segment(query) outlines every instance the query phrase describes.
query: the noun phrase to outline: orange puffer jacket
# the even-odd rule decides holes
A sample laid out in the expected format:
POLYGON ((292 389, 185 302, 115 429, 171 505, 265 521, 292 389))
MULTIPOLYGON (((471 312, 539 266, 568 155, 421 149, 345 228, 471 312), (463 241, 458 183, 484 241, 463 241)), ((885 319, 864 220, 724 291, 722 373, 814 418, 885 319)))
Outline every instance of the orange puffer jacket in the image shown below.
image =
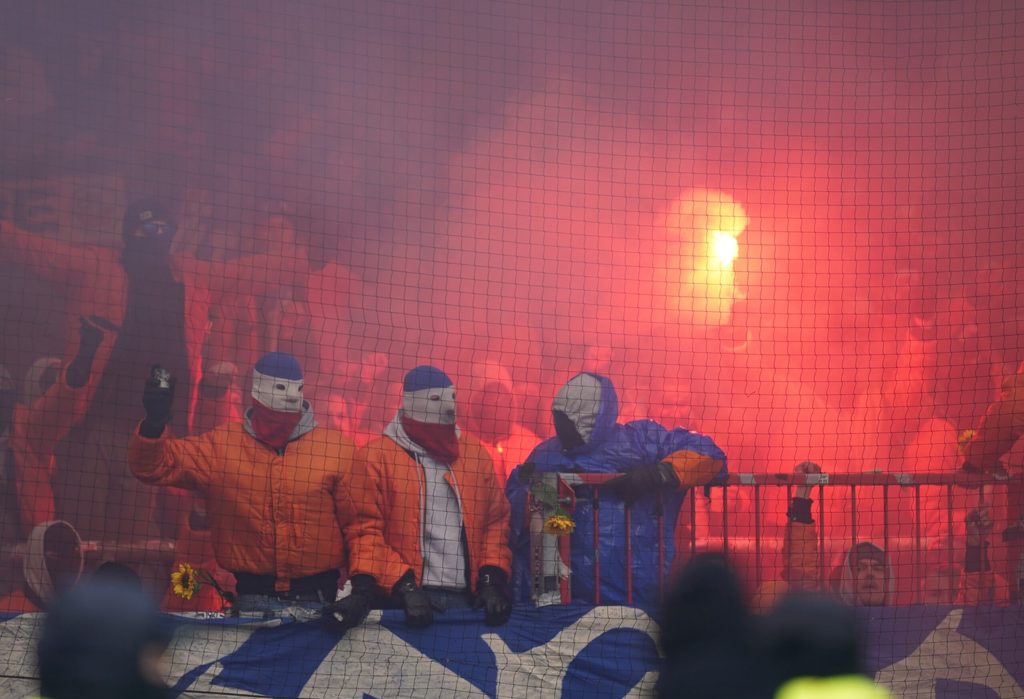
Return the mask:
MULTIPOLYGON (((389 590, 411 569, 419 583, 423 573, 422 541, 425 483, 423 470, 412 457, 390 438, 381 436, 357 451, 352 471, 343 478, 339 512, 349 550, 349 573, 372 575, 384 590, 389 590)), ((459 439, 460 457, 450 465, 449 482, 454 485, 461 503, 467 546, 471 590, 475 590, 478 571, 482 566, 494 566, 510 574, 511 555, 508 545, 509 504, 495 477, 494 468, 486 450, 479 441, 463 432, 459 439)))
POLYGON ((281 592, 288 591, 291 579, 344 567, 344 546, 335 510, 340 476, 350 468, 355 445, 338 431, 317 427, 288 444, 282 455, 245 432, 244 425, 232 423, 196 437, 173 439, 165 435, 153 440, 133 434, 129 445, 129 467, 142 482, 198 490, 205 495, 216 560, 226 571, 276 575, 275 588, 281 592))

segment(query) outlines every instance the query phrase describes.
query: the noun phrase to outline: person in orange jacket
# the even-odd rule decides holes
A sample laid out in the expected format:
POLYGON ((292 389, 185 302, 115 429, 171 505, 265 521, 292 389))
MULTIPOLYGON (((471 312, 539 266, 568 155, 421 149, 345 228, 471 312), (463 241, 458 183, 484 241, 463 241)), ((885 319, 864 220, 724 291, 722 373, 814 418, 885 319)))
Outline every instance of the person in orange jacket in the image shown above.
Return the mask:
MULTIPOLYGON (((782 580, 764 583, 756 592, 754 606, 758 612, 766 612, 788 591, 821 591, 821 578, 818 563, 818 530, 813 517, 809 486, 800 485, 789 505, 783 551, 783 567, 782 580)), ((834 579, 834 591, 846 602, 853 605, 874 606, 889 604, 893 599, 894 579, 886 552, 880 547, 870 541, 860 541, 849 549, 831 575, 825 576, 826 582, 834 579)), ((796 475, 821 474, 821 466, 807 460, 793 468, 796 475)))
POLYGON ((126 407, 135 381, 149 369, 147 362, 157 361, 183 379, 178 398, 187 408, 178 416, 176 428, 181 435, 192 429, 204 336, 209 330, 209 310, 229 293, 255 293, 305 275, 306 271, 259 257, 230 263, 208 262, 172 250, 177 228, 174 214, 159 201, 138 200, 127 206, 122 223, 123 248, 72 245, 22 230, 10 221, 0 221, 0 242, 7 260, 31 270, 66 293, 67 347, 60 379, 32 405, 15 415, 12 448, 17 462, 19 453, 26 456, 25 464, 42 463, 58 443, 71 434, 76 446, 66 464, 66 474, 79 482, 81 497, 63 504, 62 512, 85 536, 124 540, 176 535, 166 528, 177 523, 159 520, 155 494, 135 481, 124 467, 126 436, 133 429, 135 418, 126 407))
POLYGON ((199 437, 171 438, 166 427, 171 415, 174 382, 157 372, 147 381, 143 400, 147 414, 130 440, 128 456, 132 473, 145 483, 196 490, 204 495, 216 559, 221 567, 235 574, 238 611, 280 611, 295 607, 317 611, 335 599, 345 554, 336 508, 339 480, 350 468, 355 445, 343 434, 317 425, 309 402, 303 399, 304 382, 301 368, 293 356, 273 352, 258 360, 253 372, 252 406, 246 411, 244 424, 226 423, 199 437))
POLYGON ((332 610, 344 628, 362 623, 370 607, 389 595, 405 612, 407 623, 414 628, 432 624, 434 610, 482 607, 487 625, 504 625, 511 613, 509 582, 511 555, 508 546, 509 507, 495 476, 493 464, 481 442, 456 428, 455 389, 447 375, 436 367, 420 366, 408 372, 403 383, 403 405, 382 435, 358 451, 352 471, 344 476, 339 508, 349 553, 352 593, 335 604, 332 610))
MULTIPOLYGON (((790 504, 783 549, 784 565, 782 580, 763 584, 755 594, 754 609, 760 613, 767 612, 783 594, 792 591, 818 591, 822 587, 818 566, 818 531, 811 511, 810 486, 800 485, 790 504)), ((843 601, 856 606, 879 606, 893 603, 895 579, 887 554, 882 548, 869 541, 860 541, 849 549, 835 570, 825 580, 833 582, 833 590, 843 601)), ((978 604, 990 602, 1004 603, 1008 596, 1005 586, 1001 589, 989 563, 987 553, 987 536, 993 526, 986 507, 969 513, 966 524, 967 536, 964 563, 959 572, 958 590, 950 590, 946 599, 926 599, 922 601, 947 604, 978 604)), ((793 470, 796 475, 818 474, 822 472, 819 465, 808 461, 797 465, 793 470)))

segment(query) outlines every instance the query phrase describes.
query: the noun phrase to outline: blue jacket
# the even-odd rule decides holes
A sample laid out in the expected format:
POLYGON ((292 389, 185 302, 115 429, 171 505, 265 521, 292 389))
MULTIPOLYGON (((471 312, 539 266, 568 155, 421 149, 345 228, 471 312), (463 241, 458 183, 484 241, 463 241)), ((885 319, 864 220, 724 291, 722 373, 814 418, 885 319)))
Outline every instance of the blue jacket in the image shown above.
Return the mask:
MULTIPOLYGON (((672 465, 680 481, 680 488, 642 497, 633 504, 631 525, 633 574, 633 605, 653 611, 659 604, 659 578, 667 575, 674 556, 674 530, 687 488, 705 484, 726 474, 726 456, 711 438, 678 427, 670 431, 648 419, 617 425, 618 403, 614 387, 608 378, 595 375, 601 382, 601 396, 589 441, 566 454, 557 436, 540 444, 526 461, 538 472, 622 473, 639 466, 665 462, 672 465), (658 527, 664 536, 664 566, 658 571, 658 527)), ((599 498, 599 551, 601 566, 601 604, 627 604, 625 517, 625 504, 604 491, 599 498)), ((592 486, 577 486, 576 508, 573 517, 577 527, 571 537, 572 597, 588 603, 594 600, 595 559, 593 549, 594 515, 592 486)), ((531 578, 527 505, 528 485, 520 476, 525 464, 513 471, 505 490, 511 505, 511 547, 513 554, 513 585, 516 602, 530 602, 531 578)))

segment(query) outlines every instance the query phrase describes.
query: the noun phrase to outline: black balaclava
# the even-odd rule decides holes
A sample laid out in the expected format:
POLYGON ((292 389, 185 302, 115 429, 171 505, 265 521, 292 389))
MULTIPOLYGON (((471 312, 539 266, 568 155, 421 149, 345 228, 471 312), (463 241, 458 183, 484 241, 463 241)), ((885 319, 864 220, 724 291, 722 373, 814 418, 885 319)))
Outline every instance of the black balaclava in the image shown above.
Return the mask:
POLYGON ((174 695, 166 685, 147 680, 140 670, 140 657, 146 648, 166 649, 173 635, 173 628, 159 613, 153 600, 137 587, 109 580, 90 580, 82 583, 58 599, 47 613, 37 651, 41 695, 51 699, 164 699, 174 695))

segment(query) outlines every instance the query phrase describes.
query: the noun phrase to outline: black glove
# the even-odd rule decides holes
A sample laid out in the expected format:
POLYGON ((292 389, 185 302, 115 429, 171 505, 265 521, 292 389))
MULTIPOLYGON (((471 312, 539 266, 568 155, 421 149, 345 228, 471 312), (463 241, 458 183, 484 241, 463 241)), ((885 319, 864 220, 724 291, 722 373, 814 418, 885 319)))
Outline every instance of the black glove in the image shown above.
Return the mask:
POLYGON ((394 586, 392 594, 405 610, 406 621, 410 628, 424 628, 433 624, 433 612, 428 595, 416 584, 414 573, 410 570, 394 586))
POLYGON ((351 594, 326 606, 323 611, 323 617, 329 627, 339 631, 345 631, 359 625, 366 619, 372 603, 378 592, 378 587, 374 577, 366 574, 362 574, 351 577, 352 589, 351 594))
POLYGON ((501 569, 494 566, 482 566, 478 576, 476 608, 484 608, 485 624, 489 626, 498 626, 506 624, 511 614, 511 592, 509 588, 507 574, 501 569))
POLYGON ((606 491, 630 504, 641 497, 664 490, 675 490, 679 485, 679 480, 670 464, 664 463, 638 466, 607 482, 603 486, 606 491))
POLYGON ((158 366, 153 366, 150 377, 146 381, 143 397, 143 405, 147 414, 140 426, 139 431, 140 436, 151 438, 157 438, 162 434, 166 425, 170 420, 171 410, 173 399, 175 380, 167 371, 158 366))

